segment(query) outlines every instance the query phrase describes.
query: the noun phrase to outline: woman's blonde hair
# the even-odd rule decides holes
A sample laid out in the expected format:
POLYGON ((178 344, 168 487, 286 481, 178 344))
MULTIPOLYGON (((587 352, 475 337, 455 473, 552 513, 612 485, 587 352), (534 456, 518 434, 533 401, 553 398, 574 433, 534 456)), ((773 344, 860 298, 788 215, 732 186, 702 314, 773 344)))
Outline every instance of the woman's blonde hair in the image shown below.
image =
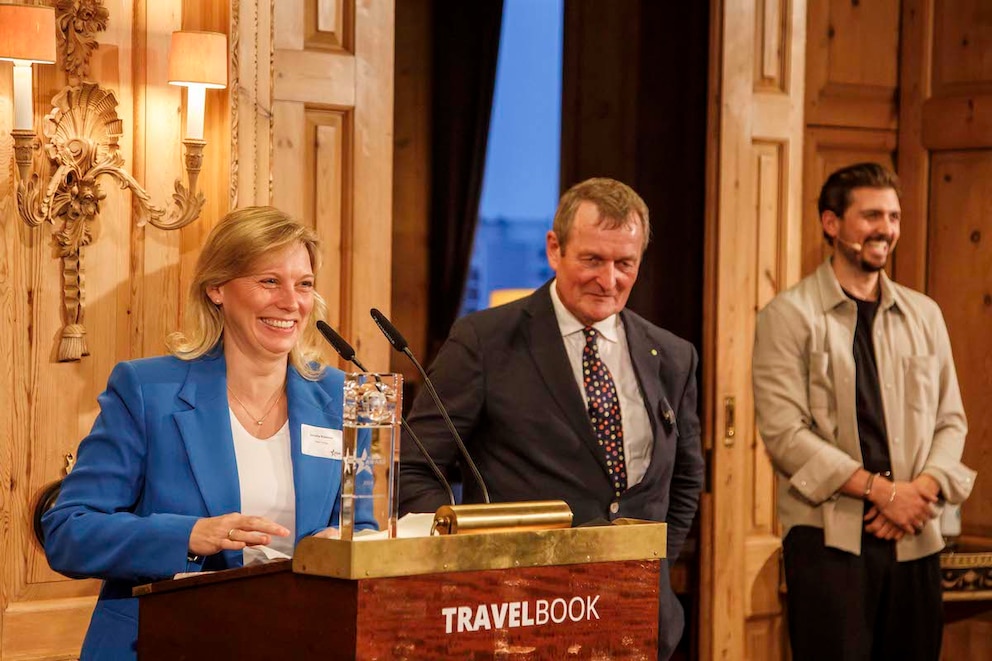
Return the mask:
MULTIPOLYGON (((189 292, 185 320, 185 331, 172 333, 167 339, 167 347, 177 357, 184 360, 197 359, 221 347, 224 327, 224 317, 219 307, 208 296, 208 289, 249 273, 254 263, 263 255, 296 244, 302 245, 307 250, 315 275, 320 266, 319 241, 314 231, 302 225, 283 212, 273 207, 255 206, 232 210, 210 232, 198 258, 189 292)), ((326 302, 314 291, 314 304, 297 343, 290 353, 289 360, 301 375, 310 380, 318 380, 325 367, 320 358, 320 339, 314 323, 326 316, 326 302)))

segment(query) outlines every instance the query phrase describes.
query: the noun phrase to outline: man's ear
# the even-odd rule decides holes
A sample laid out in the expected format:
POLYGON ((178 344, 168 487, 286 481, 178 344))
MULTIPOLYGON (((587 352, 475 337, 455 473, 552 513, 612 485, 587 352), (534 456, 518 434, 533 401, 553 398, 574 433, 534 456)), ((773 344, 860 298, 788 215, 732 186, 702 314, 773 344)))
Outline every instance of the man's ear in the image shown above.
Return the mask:
POLYGON ((546 236, 546 251, 548 262, 552 269, 557 273, 561 256, 561 248, 557 236, 553 231, 549 231, 546 236))
POLYGON ((839 227, 840 219, 833 211, 828 209, 823 212, 820 218, 822 227, 824 234, 828 236, 832 239, 836 239, 839 232, 839 227))

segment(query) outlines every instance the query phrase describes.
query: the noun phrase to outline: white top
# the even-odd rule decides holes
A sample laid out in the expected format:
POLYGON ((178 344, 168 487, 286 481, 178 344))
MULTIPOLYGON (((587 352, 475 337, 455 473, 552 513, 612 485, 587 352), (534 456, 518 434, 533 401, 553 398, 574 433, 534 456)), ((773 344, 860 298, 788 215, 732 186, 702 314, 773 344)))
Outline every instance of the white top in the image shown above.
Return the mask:
MULTIPOLYGON (((271 536, 269 547, 291 556, 293 552, 295 539, 295 491, 291 458, 289 425, 288 421, 269 439, 259 439, 251 435, 237 418, 234 411, 230 410, 231 425, 239 478, 242 514, 265 517, 285 527, 291 532, 287 537, 271 536)), ((245 564, 261 555, 259 551, 246 546, 244 560, 245 564)))
MULTIPOLYGON (((641 481, 650 463, 654 439, 648 414, 632 363, 623 325, 619 315, 615 314, 593 325, 598 334, 596 338, 599 354, 609 370, 617 389, 621 412, 624 444, 624 455, 627 468, 628 488, 641 481)), ((556 279, 550 289, 553 306, 574 376, 587 407, 588 403, 582 373, 582 355, 586 342, 583 332, 584 326, 564 305, 558 296, 556 279)))

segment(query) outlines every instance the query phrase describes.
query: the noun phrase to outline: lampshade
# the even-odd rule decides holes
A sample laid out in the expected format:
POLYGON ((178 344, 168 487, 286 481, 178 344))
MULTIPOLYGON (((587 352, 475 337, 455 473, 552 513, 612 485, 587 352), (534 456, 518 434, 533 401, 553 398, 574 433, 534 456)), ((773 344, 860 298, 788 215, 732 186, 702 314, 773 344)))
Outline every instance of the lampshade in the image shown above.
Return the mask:
POLYGON ((227 73, 228 61, 227 38, 225 34, 215 32, 193 31, 178 31, 172 33, 171 46, 169 58, 169 84, 182 86, 201 85, 208 88, 220 89, 227 87, 227 73))
POLYGON ((56 62, 56 33, 54 8, 46 6, 15 4, 0 4, 0 60, 17 60, 50 64, 56 62))

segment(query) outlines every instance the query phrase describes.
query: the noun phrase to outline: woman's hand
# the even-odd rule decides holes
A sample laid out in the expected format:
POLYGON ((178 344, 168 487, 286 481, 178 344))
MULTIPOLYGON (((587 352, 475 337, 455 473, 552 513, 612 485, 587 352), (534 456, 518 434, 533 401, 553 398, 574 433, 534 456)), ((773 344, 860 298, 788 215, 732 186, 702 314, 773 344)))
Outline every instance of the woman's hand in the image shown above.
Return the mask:
POLYGON ((196 555, 212 555, 223 550, 241 550, 248 546, 269 545, 272 535, 283 537, 290 535, 288 529, 264 517, 243 515, 239 513, 232 513, 219 516, 199 519, 194 525, 189 539, 189 551, 196 555))

